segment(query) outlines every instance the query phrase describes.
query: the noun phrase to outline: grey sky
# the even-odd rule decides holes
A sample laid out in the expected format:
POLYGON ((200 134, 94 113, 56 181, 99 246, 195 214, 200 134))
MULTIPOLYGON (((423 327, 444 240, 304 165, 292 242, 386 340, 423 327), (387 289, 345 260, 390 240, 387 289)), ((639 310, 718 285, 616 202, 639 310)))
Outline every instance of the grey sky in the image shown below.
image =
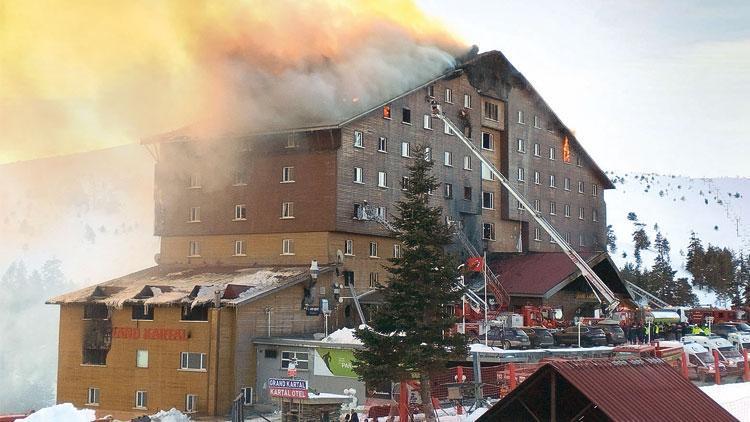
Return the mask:
POLYGON ((532 2, 516 1, 493 2, 473 0, 420 0, 419 4, 428 12, 443 20, 449 28, 461 34, 467 42, 478 44, 481 52, 498 48, 522 71, 605 170, 653 172, 694 176, 750 176, 750 126, 745 122, 750 113, 750 1, 701 2, 675 1, 536 1, 532 2))

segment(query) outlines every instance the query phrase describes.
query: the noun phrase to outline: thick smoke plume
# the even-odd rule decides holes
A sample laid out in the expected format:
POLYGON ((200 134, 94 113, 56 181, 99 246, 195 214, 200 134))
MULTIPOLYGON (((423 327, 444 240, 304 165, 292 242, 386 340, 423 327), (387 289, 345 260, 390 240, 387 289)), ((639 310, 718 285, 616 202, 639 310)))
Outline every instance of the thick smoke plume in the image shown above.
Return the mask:
POLYGON ((135 142, 141 138, 188 125, 205 135, 325 123, 346 117, 439 74, 453 65, 453 58, 467 48, 408 0, 323 1, 253 0, 232 2, 164 0, 146 1, 71 2, 52 0, 37 2, 3 2, 0 6, 0 121, 4 133, 0 139, 0 163, 135 142))

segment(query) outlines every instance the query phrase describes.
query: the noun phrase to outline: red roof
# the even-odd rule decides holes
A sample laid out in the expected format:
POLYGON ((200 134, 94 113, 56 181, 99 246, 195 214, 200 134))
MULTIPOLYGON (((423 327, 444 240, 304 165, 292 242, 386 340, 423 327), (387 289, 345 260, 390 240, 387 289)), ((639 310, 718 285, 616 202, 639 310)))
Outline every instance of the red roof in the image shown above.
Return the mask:
MULTIPOLYGON (((568 383, 557 383, 558 388, 575 389, 584 396, 607 417, 615 421, 710 421, 717 422, 738 420, 668 364, 661 360, 648 358, 631 360, 600 360, 554 361, 547 364, 533 374, 485 414, 489 420, 495 420, 499 417, 506 417, 516 399, 522 400, 524 396, 536 394, 544 388, 550 386, 549 376, 551 371, 555 372, 568 383)), ((558 407, 571 405, 572 402, 558 402, 558 407)), ((541 406, 529 401, 532 411, 541 406)))
MULTIPOLYGON (((532 253, 521 255, 515 255, 488 262, 490 269, 494 272, 505 289, 512 295, 531 295, 542 296, 575 273, 579 273, 577 268, 566 254, 562 252, 552 252, 548 253, 532 253)), ((595 263, 602 254, 590 253, 579 254, 590 263, 595 263)))

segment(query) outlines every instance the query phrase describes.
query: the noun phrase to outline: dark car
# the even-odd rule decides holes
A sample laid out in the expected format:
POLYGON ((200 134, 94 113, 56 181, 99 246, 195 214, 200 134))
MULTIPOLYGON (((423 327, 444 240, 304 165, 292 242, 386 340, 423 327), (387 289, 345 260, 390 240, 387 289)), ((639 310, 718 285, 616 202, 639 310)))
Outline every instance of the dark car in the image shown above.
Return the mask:
POLYGON ((524 327, 520 329, 522 329, 528 336, 531 342, 531 346, 537 348, 545 348, 554 346, 554 339, 552 333, 547 329, 543 327, 524 327))
POLYGON ((531 347, 531 343, 527 334, 521 328, 506 328, 494 327, 496 328, 491 328, 487 334, 488 345, 496 347, 501 347, 504 349, 523 349, 531 347))
POLYGON ((744 332, 750 332, 750 327, 747 323, 741 322, 729 322, 725 324, 727 324, 735 326, 739 331, 744 332))
POLYGON ((735 332, 739 332, 738 327, 732 324, 723 323, 719 323, 711 326, 711 331, 712 333, 724 338, 727 338, 729 334, 735 332))
POLYGON ((626 343, 627 340, 624 333, 623 329, 619 325, 611 324, 601 324, 592 327, 599 328, 603 330, 606 336, 607 344, 611 344, 616 346, 622 344, 626 343))
MULTIPOLYGON (((607 338, 605 332, 600 328, 582 325, 580 328, 580 336, 581 346, 607 346, 607 338)), ((567 327, 555 333, 554 336, 556 344, 563 346, 568 345, 578 345, 579 326, 573 326, 571 327, 567 327)))

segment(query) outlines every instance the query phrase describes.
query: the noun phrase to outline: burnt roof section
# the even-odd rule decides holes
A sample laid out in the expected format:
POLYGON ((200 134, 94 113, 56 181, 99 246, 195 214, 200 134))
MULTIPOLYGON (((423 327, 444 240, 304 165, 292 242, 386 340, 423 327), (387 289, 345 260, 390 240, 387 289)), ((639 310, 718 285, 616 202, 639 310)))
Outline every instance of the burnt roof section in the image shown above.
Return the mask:
MULTIPOLYGON (((309 266, 263 267, 235 267, 231 266, 181 267, 161 265, 152 267, 95 285, 48 299, 47 304, 73 304, 98 303, 117 308, 133 304, 144 304, 152 306, 166 306, 188 304, 192 306, 213 304, 218 294, 222 305, 238 306, 295 285, 310 279, 309 266)), ((321 274, 331 271, 333 267, 327 266, 320 269, 321 274)))
MULTIPOLYGON (((542 252, 540 253, 512 254, 500 254, 488 259, 488 266, 497 276, 503 286, 511 296, 535 296, 548 298, 583 276, 581 272, 564 252, 542 252)), ((604 282, 616 293, 629 296, 615 265, 606 252, 592 253, 586 253, 582 252, 581 255, 604 282)))
POLYGON ((678 371, 660 359, 613 360, 553 361, 541 367, 483 415, 478 421, 489 421, 500 420, 509 421, 534 420, 529 411, 539 420, 551 420, 551 391, 555 386, 556 420, 572 420, 621 421, 700 421, 726 422, 738 420, 688 380, 682 377, 678 371))
POLYGON ((604 189, 614 189, 614 185, 579 142, 571 130, 566 126, 523 74, 515 68, 502 52, 495 50, 480 54, 460 65, 460 69, 465 70, 469 81, 481 94, 501 100, 507 101, 511 88, 517 88, 527 90, 542 108, 546 109, 554 119, 554 127, 564 135, 568 137, 574 147, 582 153, 585 158, 592 166, 597 175, 601 180, 604 189))

